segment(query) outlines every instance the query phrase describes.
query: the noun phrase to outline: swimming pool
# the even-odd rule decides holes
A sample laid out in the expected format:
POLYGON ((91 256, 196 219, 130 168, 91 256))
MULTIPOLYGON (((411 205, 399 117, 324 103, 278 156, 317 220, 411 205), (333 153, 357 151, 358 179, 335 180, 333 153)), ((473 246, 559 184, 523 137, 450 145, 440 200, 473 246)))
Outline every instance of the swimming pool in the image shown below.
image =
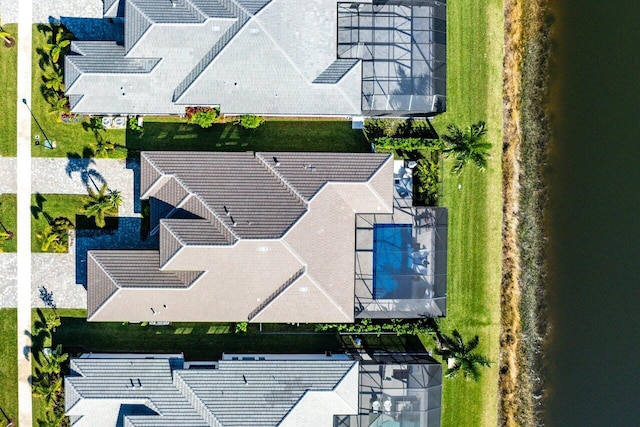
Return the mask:
POLYGON ((412 224, 374 224, 373 231, 373 298, 380 299, 402 298, 408 280, 410 286, 412 271, 412 224))

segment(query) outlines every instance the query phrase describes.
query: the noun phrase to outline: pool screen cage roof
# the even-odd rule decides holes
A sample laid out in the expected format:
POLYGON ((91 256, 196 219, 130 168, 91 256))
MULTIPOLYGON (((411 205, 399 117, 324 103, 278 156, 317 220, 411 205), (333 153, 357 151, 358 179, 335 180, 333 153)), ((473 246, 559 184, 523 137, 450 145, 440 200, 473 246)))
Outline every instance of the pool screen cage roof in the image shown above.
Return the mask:
POLYGON ((338 59, 362 59, 362 85, 361 110, 373 115, 433 114, 444 111, 446 102, 446 0, 375 0, 371 3, 346 2, 338 4, 338 59))
POLYGON ((378 363, 374 354, 374 359, 370 361, 360 361, 359 386, 359 416, 336 416, 334 426, 345 427, 382 427, 386 426, 409 427, 436 427, 441 425, 442 366, 431 358, 432 363, 406 363, 390 361, 378 363))
POLYGON ((407 318, 438 317, 446 315, 447 257, 447 244, 448 212, 446 208, 438 207, 412 207, 412 224, 398 223, 393 214, 361 214, 356 216, 355 283, 355 318, 407 318), (384 233, 379 233, 381 229, 391 230, 384 233))

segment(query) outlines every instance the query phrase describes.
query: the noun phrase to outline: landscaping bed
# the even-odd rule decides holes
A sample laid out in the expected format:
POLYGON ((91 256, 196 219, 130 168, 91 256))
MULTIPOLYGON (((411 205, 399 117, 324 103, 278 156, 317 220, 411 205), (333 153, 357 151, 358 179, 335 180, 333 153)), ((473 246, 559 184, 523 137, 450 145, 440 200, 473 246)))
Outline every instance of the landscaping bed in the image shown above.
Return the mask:
POLYGON ((38 234, 42 234, 53 218, 64 217, 70 219, 75 226, 76 222, 76 217, 81 214, 85 202, 86 196, 82 195, 52 194, 33 194, 31 202, 32 225, 31 228, 31 248, 32 252, 48 252, 42 249, 42 240, 38 238, 38 234))

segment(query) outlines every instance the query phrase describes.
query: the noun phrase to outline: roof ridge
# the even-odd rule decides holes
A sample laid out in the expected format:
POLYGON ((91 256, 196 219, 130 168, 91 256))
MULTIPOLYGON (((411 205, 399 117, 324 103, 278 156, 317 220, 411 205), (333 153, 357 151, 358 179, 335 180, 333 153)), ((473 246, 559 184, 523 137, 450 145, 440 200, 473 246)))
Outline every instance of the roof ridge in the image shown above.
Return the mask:
POLYGON ((189 372, 186 370, 172 370, 173 375, 172 382, 175 387, 184 398, 201 417, 206 420, 206 416, 210 416, 217 425, 222 425, 215 415, 208 407, 202 398, 194 391, 189 382, 184 379, 182 375, 183 372, 189 372), (196 402, 192 402, 188 396, 192 396, 196 402), (177 377, 179 381, 176 380, 177 377))
POLYGON ((289 191, 293 195, 307 208, 309 203, 289 181, 278 171, 274 167, 269 164, 260 152, 255 152, 254 155, 265 168, 275 177, 280 180, 289 191))

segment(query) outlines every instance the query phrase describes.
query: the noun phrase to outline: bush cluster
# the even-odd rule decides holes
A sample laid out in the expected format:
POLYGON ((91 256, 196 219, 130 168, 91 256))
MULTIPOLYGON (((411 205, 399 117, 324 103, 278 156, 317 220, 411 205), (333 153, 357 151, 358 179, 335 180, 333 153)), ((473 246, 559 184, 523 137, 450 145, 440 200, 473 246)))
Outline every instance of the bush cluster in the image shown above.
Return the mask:
POLYGON ((217 120, 220 114, 218 108, 206 107, 187 107, 185 111, 186 113, 186 121, 191 124, 196 124, 204 128, 208 128, 212 126, 217 120))

